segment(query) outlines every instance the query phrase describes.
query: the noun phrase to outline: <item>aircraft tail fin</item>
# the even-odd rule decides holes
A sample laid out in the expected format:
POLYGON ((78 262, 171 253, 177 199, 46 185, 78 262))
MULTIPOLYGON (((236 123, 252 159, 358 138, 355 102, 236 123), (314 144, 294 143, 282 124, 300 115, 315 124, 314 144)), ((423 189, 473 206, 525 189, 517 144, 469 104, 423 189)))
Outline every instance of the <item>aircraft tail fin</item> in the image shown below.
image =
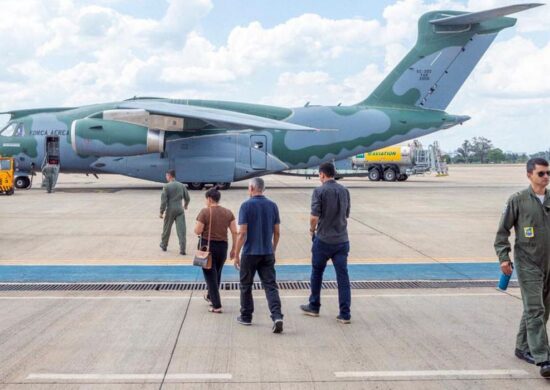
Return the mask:
POLYGON ((358 105, 412 105, 422 108, 444 110, 449 104, 487 49, 501 30, 515 25, 516 19, 503 16, 542 5, 538 3, 530 3, 503 7, 479 12, 469 13, 453 11, 435 11, 424 14, 418 21, 418 38, 415 46, 372 93, 368 98, 358 105))

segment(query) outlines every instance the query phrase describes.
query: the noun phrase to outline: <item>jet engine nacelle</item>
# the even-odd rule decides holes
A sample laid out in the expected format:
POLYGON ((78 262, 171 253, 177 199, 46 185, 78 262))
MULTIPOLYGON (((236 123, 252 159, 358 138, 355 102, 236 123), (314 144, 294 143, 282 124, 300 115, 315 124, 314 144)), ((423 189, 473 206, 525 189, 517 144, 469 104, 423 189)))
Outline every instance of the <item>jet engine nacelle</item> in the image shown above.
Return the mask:
POLYGON ((125 122, 92 118, 85 118, 72 122, 71 131, 71 141, 73 150, 79 155, 104 156, 131 156, 152 153, 160 153, 164 152, 165 142, 165 131, 152 130, 147 127, 125 122))

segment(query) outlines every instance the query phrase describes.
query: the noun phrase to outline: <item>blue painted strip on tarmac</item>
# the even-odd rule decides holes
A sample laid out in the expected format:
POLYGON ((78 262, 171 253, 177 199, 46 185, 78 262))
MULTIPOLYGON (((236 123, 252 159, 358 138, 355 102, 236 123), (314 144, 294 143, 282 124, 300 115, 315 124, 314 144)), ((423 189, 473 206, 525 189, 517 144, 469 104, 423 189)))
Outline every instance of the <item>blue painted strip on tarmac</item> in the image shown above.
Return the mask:
MULTIPOLYGON (((177 266, 63 266, 7 266, 0 266, 0 282, 47 282, 64 283, 87 282, 148 282, 199 281, 203 280, 202 272, 199 268, 187 265, 177 266)), ((473 280, 488 279, 498 279, 500 275, 499 263, 431 263, 429 264, 349 264, 348 269, 351 280, 444 280, 469 279, 473 280)), ((309 265, 278 265, 276 268, 278 281, 296 281, 309 280, 311 268, 309 265)), ((239 281, 238 272, 230 263, 224 267, 222 281, 239 281)), ((328 265, 325 273, 324 280, 329 281, 336 279, 333 265, 328 265)))

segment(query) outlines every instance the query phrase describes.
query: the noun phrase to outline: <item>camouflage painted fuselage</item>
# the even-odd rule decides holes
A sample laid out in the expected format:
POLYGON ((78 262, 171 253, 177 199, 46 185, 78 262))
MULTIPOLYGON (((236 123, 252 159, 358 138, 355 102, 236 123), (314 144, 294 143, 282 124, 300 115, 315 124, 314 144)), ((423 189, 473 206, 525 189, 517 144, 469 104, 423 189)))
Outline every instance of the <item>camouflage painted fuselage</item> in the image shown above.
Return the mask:
POLYGON ((40 169, 46 159, 46 136, 58 136, 60 143, 60 172, 103 173, 113 173, 162 182, 166 168, 174 168, 182 173, 178 179, 187 182, 231 182, 282 170, 315 166, 324 161, 337 160, 431 133, 456 124, 463 119, 448 115, 441 111, 411 108, 367 107, 324 107, 312 106, 292 109, 241 103, 210 101, 162 99, 169 103, 195 105, 239 112, 324 129, 317 132, 299 132, 272 130, 236 132, 231 129, 192 129, 181 132, 165 132, 166 150, 162 153, 149 153, 143 152, 146 145, 143 137, 125 133, 123 128, 119 129, 120 136, 113 139, 101 134, 85 134, 84 142, 109 151, 103 156, 80 154, 74 150, 71 126, 73 122, 103 111, 117 108, 120 103, 94 105, 58 112, 39 113, 13 118, 11 122, 23 124, 24 130, 22 136, 0 137, 0 155, 15 156, 20 174, 40 169))

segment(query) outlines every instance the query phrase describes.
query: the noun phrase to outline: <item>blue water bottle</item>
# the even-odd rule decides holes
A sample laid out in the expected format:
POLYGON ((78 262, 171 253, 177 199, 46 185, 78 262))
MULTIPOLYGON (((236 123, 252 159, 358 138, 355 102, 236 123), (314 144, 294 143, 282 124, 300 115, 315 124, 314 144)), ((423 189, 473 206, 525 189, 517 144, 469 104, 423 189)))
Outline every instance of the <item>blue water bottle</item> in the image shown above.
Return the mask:
MULTIPOLYGON (((506 291, 508 287, 512 274, 508 275, 502 273, 498 284, 497 289, 501 291, 506 291)), ((512 265, 512 271, 513 269, 513 263, 512 265)))

